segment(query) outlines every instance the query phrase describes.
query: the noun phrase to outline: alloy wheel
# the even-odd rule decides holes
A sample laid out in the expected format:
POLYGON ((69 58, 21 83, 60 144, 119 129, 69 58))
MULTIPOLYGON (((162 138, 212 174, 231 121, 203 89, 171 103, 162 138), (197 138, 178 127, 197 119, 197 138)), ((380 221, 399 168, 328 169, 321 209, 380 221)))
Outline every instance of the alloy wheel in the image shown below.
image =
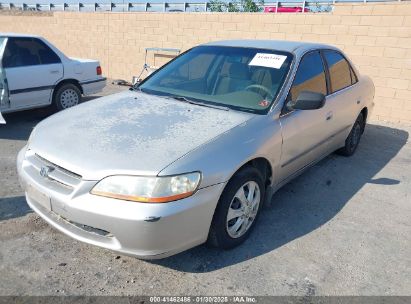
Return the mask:
POLYGON ((259 187, 257 183, 253 181, 248 181, 239 188, 231 201, 227 215, 226 222, 226 226, 227 232, 231 238, 238 238, 244 235, 249 229, 252 225, 256 217, 261 199, 261 192, 259 187))

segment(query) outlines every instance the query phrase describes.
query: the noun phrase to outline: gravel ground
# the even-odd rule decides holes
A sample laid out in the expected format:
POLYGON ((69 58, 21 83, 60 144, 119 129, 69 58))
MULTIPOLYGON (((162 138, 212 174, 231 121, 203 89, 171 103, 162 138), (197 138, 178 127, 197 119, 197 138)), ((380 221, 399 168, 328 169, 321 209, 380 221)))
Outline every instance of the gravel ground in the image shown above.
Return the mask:
MULTIPOLYGON (((33 127, 49 114, 44 109, 6 115, 7 125, 0 127, 0 295, 239 295, 411 295, 411 146, 408 140, 411 127, 386 124, 369 124, 357 152, 352 158, 331 155, 276 193, 271 203, 263 211, 256 228, 248 241, 234 250, 220 251, 200 246, 170 258, 153 262, 118 255, 109 251, 78 242, 53 229, 29 209, 18 183, 15 165, 17 151, 24 146, 33 127)), ((108 94, 125 88, 110 86, 103 93, 108 94)))

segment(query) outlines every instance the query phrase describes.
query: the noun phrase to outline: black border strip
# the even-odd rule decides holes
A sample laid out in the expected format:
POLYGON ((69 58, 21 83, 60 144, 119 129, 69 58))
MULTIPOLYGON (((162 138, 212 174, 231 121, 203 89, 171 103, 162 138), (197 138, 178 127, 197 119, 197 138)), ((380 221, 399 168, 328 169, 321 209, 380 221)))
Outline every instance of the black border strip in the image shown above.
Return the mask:
MULTIPOLYGON (((50 85, 48 86, 43 86, 27 88, 21 89, 11 90, 10 89, 9 94, 12 95, 23 93, 26 93, 36 91, 48 90, 53 89, 57 86, 55 85, 50 85)), ((81 85, 89 84, 97 82, 106 81, 106 79, 105 77, 100 79, 95 80, 80 82, 80 86, 81 85)))
POLYGON ((28 88, 12 90, 9 91, 9 94, 12 95, 23 93, 25 93, 35 91, 39 91, 52 89, 56 86, 54 85, 50 85, 48 86, 44 86, 28 88))
POLYGON ((0 304, 18 304, 22 303, 39 304, 76 304, 80 303, 95 304, 110 304, 114 303, 118 304, 161 303, 169 303, 173 304, 178 303, 231 303, 282 304, 409 304, 411 300, 411 296, 317 296, 313 295, 289 296, 263 296, 241 295, 236 296, 214 295, 209 296, 205 295, 184 295, 179 294, 178 296, 171 295, 145 296, 82 296, 84 295, 76 296, 71 295, 63 296, 0 296, 0 304))
POLYGON ((94 83, 97 82, 106 81, 106 79, 104 76, 103 78, 95 80, 80 82, 81 85, 86 84, 94 83))

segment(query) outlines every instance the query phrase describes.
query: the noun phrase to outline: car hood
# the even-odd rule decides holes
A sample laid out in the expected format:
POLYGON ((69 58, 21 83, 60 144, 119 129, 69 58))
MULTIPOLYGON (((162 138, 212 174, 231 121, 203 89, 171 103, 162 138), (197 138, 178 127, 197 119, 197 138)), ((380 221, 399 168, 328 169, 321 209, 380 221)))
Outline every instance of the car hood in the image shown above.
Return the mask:
POLYGON ((80 175, 86 180, 98 180, 106 176, 117 174, 157 175, 162 169, 179 158, 232 128, 250 119, 254 114, 232 111, 228 111, 190 104, 175 100, 131 91, 127 91, 94 100, 63 111, 52 116, 40 123, 35 129, 29 140, 29 149, 56 165, 80 175))

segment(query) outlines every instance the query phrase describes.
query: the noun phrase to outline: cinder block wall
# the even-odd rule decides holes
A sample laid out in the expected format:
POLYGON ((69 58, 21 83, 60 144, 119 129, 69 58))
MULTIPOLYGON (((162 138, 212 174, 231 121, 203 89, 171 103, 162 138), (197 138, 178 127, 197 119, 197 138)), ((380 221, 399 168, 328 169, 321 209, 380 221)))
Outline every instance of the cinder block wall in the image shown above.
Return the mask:
POLYGON ((44 13, 10 13, 4 11, 0 13, 0 31, 32 33, 44 36, 69 56, 100 59, 104 74, 111 78, 129 79, 140 72, 144 61, 144 48, 149 47, 162 47, 187 49, 195 45, 213 40, 230 39, 275 39, 298 40, 328 43, 338 46, 346 52, 358 67, 361 73, 367 74, 373 78, 376 88, 376 108, 372 119, 407 123, 411 123, 411 3, 403 2, 369 4, 337 4, 333 13, 321 14, 212 13, 84 13, 66 12, 44 13))

